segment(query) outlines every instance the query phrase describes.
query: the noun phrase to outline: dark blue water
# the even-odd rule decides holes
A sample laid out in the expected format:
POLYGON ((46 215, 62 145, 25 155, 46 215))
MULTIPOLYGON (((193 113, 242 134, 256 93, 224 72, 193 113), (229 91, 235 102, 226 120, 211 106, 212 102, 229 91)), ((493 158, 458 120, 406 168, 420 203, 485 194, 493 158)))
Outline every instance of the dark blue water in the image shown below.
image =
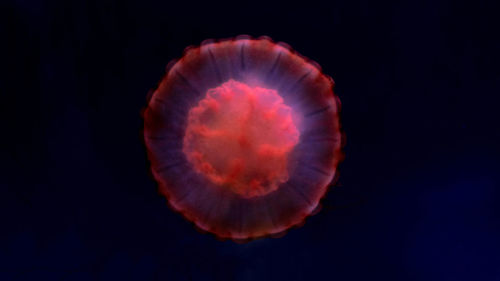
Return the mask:
POLYGON ((0 116, 1 127, 0 170, 0 280, 397 280, 459 280, 500 281, 500 137, 498 109, 500 88, 500 38, 495 30, 496 5, 482 0, 467 4, 456 1, 417 1, 413 3, 361 1, 283 4, 233 2, 222 5, 181 1, 17 1, 1 2, 2 66, 0 116), (239 34, 266 35, 289 44, 304 55, 318 62, 336 81, 336 91, 342 102, 342 121, 346 136, 346 158, 340 169, 340 180, 323 201, 324 209, 282 238, 260 240, 242 245, 198 233, 188 222, 168 208, 164 199, 157 194, 155 182, 149 177, 145 152, 141 139, 141 108, 145 105, 147 93, 161 78, 169 60, 181 56, 183 48, 209 38, 231 37, 239 34))

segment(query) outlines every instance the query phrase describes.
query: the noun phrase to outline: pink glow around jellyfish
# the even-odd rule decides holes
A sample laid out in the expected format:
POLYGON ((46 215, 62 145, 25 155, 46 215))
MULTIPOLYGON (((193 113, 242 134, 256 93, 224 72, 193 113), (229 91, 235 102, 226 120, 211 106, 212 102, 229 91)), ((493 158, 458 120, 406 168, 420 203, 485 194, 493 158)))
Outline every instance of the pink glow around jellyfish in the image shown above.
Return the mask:
POLYGON ((298 54, 282 43, 276 44, 266 37, 257 39, 241 36, 234 39, 204 42, 200 47, 188 48, 181 59, 169 65, 167 73, 152 96, 144 113, 144 137, 153 175, 172 208, 181 213, 198 227, 219 237, 237 240, 247 240, 282 233, 292 226, 301 224, 316 209, 335 176, 337 167, 343 156, 341 149, 342 140, 339 118, 340 102, 333 92, 333 80, 321 72, 319 66, 298 54))

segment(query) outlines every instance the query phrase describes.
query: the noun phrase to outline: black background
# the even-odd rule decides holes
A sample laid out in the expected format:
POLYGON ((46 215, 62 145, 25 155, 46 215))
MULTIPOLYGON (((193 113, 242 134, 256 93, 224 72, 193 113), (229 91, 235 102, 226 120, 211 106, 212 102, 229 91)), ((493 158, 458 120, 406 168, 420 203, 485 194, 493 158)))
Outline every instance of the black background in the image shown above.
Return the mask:
POLYGON ((356 1, 301 2, 284 4, 233 1, 228 3, 174 1, 38 1, 19 0, 1 2, 2 62, 0 115, 2 142, 0 163, 1 209, 0 280, 450 280, 500 280, 500 231, 499 150, 500 38, 494 21, 499 8, 489 2, 425 1, 400 2, 356 1), (340 180, 323 201, 324 209, 282 238, 258 240, 247 244, 217 241, 213 236, 198 233, 189 222, 169 209, 150 178, 140 132, 142 121, 140 113, 146 102, 146 96, 164 74, 167 62, 180 56, 184 48, 210 38, 226 38, 241 34, 264 35, 287 43, 302 54, 318 62, 336 81, 336 91, 342 102, 342 119, 346 137, 346 158, 340 168, 340 180))

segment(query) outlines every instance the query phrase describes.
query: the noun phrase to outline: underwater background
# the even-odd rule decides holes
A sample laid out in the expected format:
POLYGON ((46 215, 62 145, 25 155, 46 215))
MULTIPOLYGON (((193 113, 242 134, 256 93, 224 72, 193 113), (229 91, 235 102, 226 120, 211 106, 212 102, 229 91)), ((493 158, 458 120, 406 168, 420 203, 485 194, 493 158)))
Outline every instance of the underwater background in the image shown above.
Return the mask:
POLYGON ((500 37, 494 27, 498 3, 483 1, 467 3, 459 1, 338 1, 282 3, 247 1, 233 1, 225 3, 182 1, 49 1, 9 0, 0 2, 0 28, 2 36, 0 126, 2 132, 0 154, 0 280, 407 280, 461 280, 500 281, 500 133, 499 127, 500 60, 500 37), (184 48, 210 38, 227 38, 242 34, 256 36, 266 35, 277 41, 284 41, 301 54, 319 63, 336 82, 335 91, 342 103, 342 125, 346 136, 345 161, 340 165, 339 178, 322 202, 323 208, 300 228, 292 229, 283 238, 267 238, 244 244, 217 240, 211 235, 198 233, 191 224, 169 208, 150 175, 143 142, 141 110, 146 104, 148 93, 164 75, 167 62, 181 56, 184 48))

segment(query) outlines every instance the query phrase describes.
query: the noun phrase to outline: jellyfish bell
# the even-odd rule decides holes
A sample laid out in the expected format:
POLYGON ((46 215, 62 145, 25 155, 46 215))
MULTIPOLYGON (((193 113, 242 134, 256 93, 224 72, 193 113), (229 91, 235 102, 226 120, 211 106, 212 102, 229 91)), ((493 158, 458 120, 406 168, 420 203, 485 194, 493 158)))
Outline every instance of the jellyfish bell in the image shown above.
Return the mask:
POLYGON ((240 36, 235 38, 217 41, 205 41, 198 47, 187 47, 182 58, 168 65, 166 74, 152 94, 144 111, 144 138, 152 173, 169 205, 198 227, 223 239, 246 240, 283 233, 290 227, 303 224, 305 218, 313 213, 336 175, 337 167, 343 156, 341 149, 342 137, 339 116, 340 102, 333 92, 334 81, 322 72, 317 64, 298 54, 283 43, 275 43, 268 37, 253 38, 240 36))

